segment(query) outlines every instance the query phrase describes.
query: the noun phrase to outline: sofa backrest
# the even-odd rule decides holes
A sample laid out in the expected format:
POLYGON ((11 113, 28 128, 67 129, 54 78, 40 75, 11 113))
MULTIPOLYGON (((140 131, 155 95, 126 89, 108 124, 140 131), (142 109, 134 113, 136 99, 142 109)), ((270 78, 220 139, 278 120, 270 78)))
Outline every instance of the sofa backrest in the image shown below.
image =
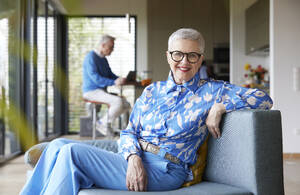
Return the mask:
POLYGON ((101 140, 85 140, 84 142, 86 143, 102 149, 116 153, 118 152, 118 145, 117 141, 108 140, 104 139, 99 139, 101 140))
POLYGON ((204 175, 204 180, 240 187, 248 190, 257 195, 266 195, 264 194, 280 195, 284 194, 283 182, 282 139, 281 116, 279 111, 273 110, 269 111, 257 110, 242 110, 225 114, 221 122, 221 126, 222 136, 218 139, 210 138, 208 144, 207 166, 204 175))

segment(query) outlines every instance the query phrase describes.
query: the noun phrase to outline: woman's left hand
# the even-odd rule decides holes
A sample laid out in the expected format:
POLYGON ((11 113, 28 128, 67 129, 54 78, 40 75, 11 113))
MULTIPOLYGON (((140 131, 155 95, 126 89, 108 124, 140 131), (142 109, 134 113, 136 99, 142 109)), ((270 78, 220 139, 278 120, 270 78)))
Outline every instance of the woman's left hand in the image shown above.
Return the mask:
POLYGON ((221 120, 223 113, 227 112, 226 111, 225 106, 221 103, 215 103, 211 108, 209 112, 206 120, 206 124, 210 133, 211 133, 214 138, 220 138, 221 135, 219 127, 219 124, 221 120))

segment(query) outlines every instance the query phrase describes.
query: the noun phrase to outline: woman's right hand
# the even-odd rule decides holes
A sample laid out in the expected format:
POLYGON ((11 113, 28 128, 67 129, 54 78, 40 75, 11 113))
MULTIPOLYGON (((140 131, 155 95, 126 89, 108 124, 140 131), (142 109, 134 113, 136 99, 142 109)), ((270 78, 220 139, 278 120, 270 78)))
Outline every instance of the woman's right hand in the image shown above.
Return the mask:
POLYGON ((225 106, 221 103, 215 103, 210 110, 207 117, 206 121, 206 125, 209 131, 215 139, 216 138, 220 138, 221 136, 219 125, 222 118, 222 116, 226 111, 226 110, 225 106))
POLYGON ((145 169, 143 165, 142 159, 137 155, 133 154, 134 155, 130 155, 128 159, 128 165, 126 179, 126 185, 129 191, 146 191, 147 185, 147 174, 145 169))
POLYGON ((119 77, 114 81, 115 85, 120 86, 126 83, 126 79, 121 77, 119 77))

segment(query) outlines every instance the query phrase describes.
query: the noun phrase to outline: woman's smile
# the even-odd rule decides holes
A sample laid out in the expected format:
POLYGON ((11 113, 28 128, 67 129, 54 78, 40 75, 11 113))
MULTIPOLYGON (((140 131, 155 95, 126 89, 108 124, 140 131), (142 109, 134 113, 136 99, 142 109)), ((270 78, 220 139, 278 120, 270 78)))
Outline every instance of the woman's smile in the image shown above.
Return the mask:
POLYGON ((182 66, 177 66, 177 67, 180 71, 185 73, 186 72, 190 71, 192 69, 190 67, 182 66))

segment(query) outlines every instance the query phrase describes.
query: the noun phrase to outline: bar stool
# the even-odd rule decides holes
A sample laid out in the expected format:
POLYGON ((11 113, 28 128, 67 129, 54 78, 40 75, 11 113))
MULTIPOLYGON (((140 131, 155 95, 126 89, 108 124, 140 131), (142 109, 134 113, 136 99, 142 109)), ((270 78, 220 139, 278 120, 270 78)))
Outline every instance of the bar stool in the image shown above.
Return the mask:
POLYGON ((93 101, 86 99, 82 99, 87 103, 91 103, 92 105, 92 111, 93 109, 92 118, 93 118, 92 121, 92 139, 95 140, 96 138, 96 129, 97 115, 96 106, 99 105, 100 105, 100 109, 101 109, 101 105, 105 104, 108 108, 107 115, 108 118, 109 114, 109 109, 110 105, 106 103, 97 101, 93 101))

